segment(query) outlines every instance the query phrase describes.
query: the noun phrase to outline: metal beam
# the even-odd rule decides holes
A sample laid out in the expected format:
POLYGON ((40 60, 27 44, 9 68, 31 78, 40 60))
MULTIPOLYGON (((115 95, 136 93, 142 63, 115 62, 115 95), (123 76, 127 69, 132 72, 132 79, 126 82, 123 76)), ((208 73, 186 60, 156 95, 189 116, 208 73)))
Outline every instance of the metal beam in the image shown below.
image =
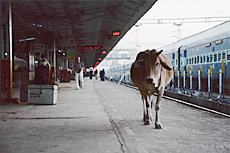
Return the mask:
POLYGON ((31 23, 29 23, 16 12, 17 11, 12 10, 15 16, 16 15, 19 19, 20 17, 20 20, 24 22, 26 27, 27 27, 33 30, 41 36, 43 37, 45 36, 36 29, 34 29, 36 28, 32 26, 31 23))
POLYGON ((136 25, 147 24, 166 24, 183 23, 196 23, 213 22, 224 22, 230 20, 230 16, 223 16, 221 17, 206 17, 190 18, 179 18, 163 19, 143 19, 140 21, 136 23, 136 25))

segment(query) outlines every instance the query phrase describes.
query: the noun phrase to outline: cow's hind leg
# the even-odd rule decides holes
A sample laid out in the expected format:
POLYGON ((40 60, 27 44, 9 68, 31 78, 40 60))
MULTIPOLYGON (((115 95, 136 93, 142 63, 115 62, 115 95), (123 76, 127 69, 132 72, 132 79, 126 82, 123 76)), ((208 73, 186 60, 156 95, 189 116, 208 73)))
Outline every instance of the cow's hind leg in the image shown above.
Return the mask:
POLYGON ((157 101, 155 105, 156 116, 155 123, 155 128, 158 129, 162 129, 162 126, 159 120, 159 116, 160 104, 162 98, 163 92, 163 90, 161 90, 160 92, 159 90, 157 97, 157 101))

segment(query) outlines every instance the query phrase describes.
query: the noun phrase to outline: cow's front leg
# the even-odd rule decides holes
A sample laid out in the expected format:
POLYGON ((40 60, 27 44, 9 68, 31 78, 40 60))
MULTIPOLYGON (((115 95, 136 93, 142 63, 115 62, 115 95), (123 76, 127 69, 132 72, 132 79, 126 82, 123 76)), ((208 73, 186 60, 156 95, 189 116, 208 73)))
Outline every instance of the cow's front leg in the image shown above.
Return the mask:
POLYGON ((156 116, 155 123, 155 128, 158 129, 162 129, 162 126, 159 120, 159 116, 160 104, 162 98, 163 92, 163 87, 158 93, 157 97, 157 101, 155 105, 156 116))
MULTIPOLYGON (((154 94, 150 95, 151 107, 151 109, 150 109, 152 113, 153 101, 153 95, 154 94)), ((153 117, 151 112, 150 115, 150 120, 153 121, 153 117)))
POLYGON ((151 109, 150 105, 150 101, 147 99, 147 95, 145 98, 146 110, 145 119, 145 123, 143 124, 148 125, 152 124, 151 123, 151 110, 149 109, 151 109))
POLYGON ((145 122, 146 118, 146 113, 145 100, 143 96, 142 95, 143 107, 143 122, 145 122))
POLYGON ((156 114, 155 127, 157 129, 162 129, 162 126, 159 120, 159 110, 160 108, 158 104, 155 105, 156 114))

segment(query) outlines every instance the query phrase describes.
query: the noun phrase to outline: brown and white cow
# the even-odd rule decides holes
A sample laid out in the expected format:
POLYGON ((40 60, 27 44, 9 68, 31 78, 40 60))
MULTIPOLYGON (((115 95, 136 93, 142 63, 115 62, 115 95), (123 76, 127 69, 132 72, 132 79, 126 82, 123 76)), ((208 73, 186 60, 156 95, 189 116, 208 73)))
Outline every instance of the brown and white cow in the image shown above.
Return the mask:
POLYGON ((139 53, 136 58, 135 62, 133 63, 130 71, 131 75, 131 78, 133 82, 138 88, 141 93, 143 102, 143 120, 145 124, 145 125, 149 125, 152 119, 151 111, 153 103, 152 95, 156 92, 157 94, 157 100, 155 105, 156 115, 155 124, 155 128, 159 129, 162 128, 161 124, 159 120, 159 114, 160 104, 165 87, 169 84, 172 78, 173 74, 172 69, 172 65, 170 61, 165 55, 161 54, 163 50, 162 50, 158 52, 157 50, 153 49, 154 50, 147 50, 139 53))

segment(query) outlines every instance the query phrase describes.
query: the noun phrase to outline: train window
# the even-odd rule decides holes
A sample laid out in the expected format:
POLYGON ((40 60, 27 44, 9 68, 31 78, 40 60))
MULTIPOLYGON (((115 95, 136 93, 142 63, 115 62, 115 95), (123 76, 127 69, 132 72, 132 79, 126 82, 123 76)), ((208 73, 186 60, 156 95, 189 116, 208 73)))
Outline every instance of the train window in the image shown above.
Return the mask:
POLYGON ((226 59, 226 54, 224 50, 222 53, 222 59, 226 59))
POLYGON ((191 57, 189 60, 189 64, 191 64, 191 57))
POLYGON ((197 60, 195 56, 194 58, 194 64, 198 63, 197 62, 197 60))
POLYGON ((211 43, 207 43, 206 45, 205 43, 205 47, 210 47, 211 45, 211 43))
POLYGON ((221 61, 221 52, 219 52, 218 55, 218 61, 221 61))
POLYGON ((175 59, 175 53, 172 54, 172 59, 175 59))
POLYGON ((209 55, 207 55, 207 62, 209 62, 209 55))
POLYGON ((210 62, 213 62, 213 54, 210 54, 210 62))
POLYGON ((204 55, 203 59, 203 63, 207 62, 206 61, 206 55, 204 55))
POLYGON ((221 40, 219 40, 215 42, 216 44, 217 45, 222 43, 224 41, 221 40))
POLYGON ((197 63, 201 62, 200 61, 200 57, 198 55, 197 57, 197 63))
POLYGON ((214 57, 214 62, 218 61, 217 60, 217 54, 215 52, 214 57))
POLYGON ((192 64, 194 64, 194 58, 192 56, 192 64))
POLYGON ((228 51, 227 54, 227 60, 230 60, 230 51, 228 51))
POLYGON ((202 55, 200 58, 200 63, 204 62, 202 60, 202 55))

